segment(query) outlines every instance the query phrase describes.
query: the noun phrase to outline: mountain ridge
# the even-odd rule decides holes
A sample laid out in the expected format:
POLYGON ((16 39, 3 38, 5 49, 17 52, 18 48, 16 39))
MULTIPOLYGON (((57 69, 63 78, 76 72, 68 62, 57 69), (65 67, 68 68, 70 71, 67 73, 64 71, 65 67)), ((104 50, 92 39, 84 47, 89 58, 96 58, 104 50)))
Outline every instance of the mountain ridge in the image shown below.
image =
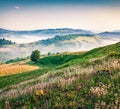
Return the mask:
POLYGON ((30 30, 9 30, 1 28, 0 29, 0 33, 1 35, 1 31, 9 32, 13 32, 18 33, 16 32, 21 33, 27 33, 25 34, 30 33, 34 32, 32 33, 36 32, 40 32, 47 33, 47 32, 50 33, 54 33, 65 32, 66 33, 71 31, 72 32, 79 32, 77 33, 81 32, 85 33, 83 32, 88 32, 89 34, 93 34, 93 32, 87 30, 81 29, 77 29, 67 28, 63 28, 49 29, 44 29, 30 30))

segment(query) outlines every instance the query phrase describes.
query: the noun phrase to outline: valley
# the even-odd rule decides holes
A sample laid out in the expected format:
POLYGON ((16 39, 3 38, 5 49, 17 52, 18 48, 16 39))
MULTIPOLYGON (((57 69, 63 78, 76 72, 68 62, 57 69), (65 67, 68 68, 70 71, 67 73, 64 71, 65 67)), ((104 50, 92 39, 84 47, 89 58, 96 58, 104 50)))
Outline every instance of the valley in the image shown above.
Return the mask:
POLYGON ((97 34, 94 33, 90 31, 79 29, 72 29, 66 28, 63 28, 59 29, 47 29, 43 30, 25 31, 12 31, 8 30, 0 29, 0 37, 3 38, 7 39, 11 39, 12 44, 4 45, 0 47, 0 60, 1 62, 5 62, 11 59, 18 58, 25 58, 29 56, 33 50, 38 50, 42 53, 40 54, 46 54, 49 52, 53 53, 62 52, 72 52, 87 51, 92 49, 95 48, 112 44, 116 43, 120 41, 120 34, 117 30, 117 32, 105 32, 97 34), (21 42, 27 40, 31 40, 31 42, 27 43, 21 42), (17 37, 19 42, 15 43, 13 39, 16 39, 17 37), (25 35, 27 35, 28 38, 26 40, 24 36, 25 35), (37 36, 37 40, 35 42, 34 40, 37 36), (111 37, 108 37, 109 36, 111 37))

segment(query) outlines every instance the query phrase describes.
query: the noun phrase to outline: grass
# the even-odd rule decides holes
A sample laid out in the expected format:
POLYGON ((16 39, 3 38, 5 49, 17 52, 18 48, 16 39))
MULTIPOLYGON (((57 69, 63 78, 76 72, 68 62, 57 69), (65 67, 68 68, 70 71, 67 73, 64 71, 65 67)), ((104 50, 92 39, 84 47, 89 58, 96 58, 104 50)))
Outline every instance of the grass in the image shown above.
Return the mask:
MULTIPOLYGON (((91 73, 87 74, 83 74, 79 74, 79 76, 73 75, 74 79, 71 78, 70 75, 67 75, 61 79, 61 81, 59 81, 41 89, 36 89, 31 92, 33 93, 29 93, 25 95, 20 95, 16 98, 9 98, 9 103, 11 108, 22 108, 24 107, 32 109, 33 108, 42 108, 42 107, 46 109, 47 108, 68 108, 72 109, 75 108, 75 109, 79 108, 86 109, 98 107, 103 108, 108 108, 110 107, 115 108, 113 107, 119 108, 119 100, 120 102, 119 95, 119 90, 120 84, 119 86, 120 78, 119 80, 120 75, 120 71, 119 66, 117 67, 114 64, 110 66, 109 65, 110 63, 115 61, 115 59, 111 59, 108 63, 105 59, 104 61, 101 65, 101 63, 97 63, 99 64, 95 66, 97 67, 95 68, 104 67, 103 63, 109 66, 106 67, 110 70, 97 69, 93 69, 91 73), (116 67, 115 69, 112 69, 112 67, 116 67), (63 78, 64 78, 66 79, 64 80, 63 78), (116 96, 116 97, 113 96, 117 95, 116 96)), ((72 73, 76 71, 77 67, 74 68, 76 69, 72 69, 71 71, 68 72, 72 73)), ((5 106, 4 101, 5 103, 4 99, 0 104, 2 105, 0 106, 5 106)), ((88 69, 87 68, 86 73, 87 73, 88 69)), ((89 70, 90 72, 90 67, 89 70)))
POLYGON ((104 47, 96 48, 92 50, 91 50, 81 56, 84 58, 90 58, 91 59, 92 58, 99 57, 103 56, 102 57, 107 55, 115 53, 115 54, 118 53, 120 54, 120 41, 119 43, 111 45, 106 46, 104 47))
POLYGON ((82 52, 74 54, 70 53, 72 54, 62 54, 55 56, 43 57, 45 58, 40 59, 38 63, 37 64, 37 65, 50 67, 57 66, 60 68, 67 67, 65 66, 70 66, 74 64, 82 63, 83 61, 83 63, 89 60, 95 58, 93 59, 98 58, 96 59, 109 56, 119 56, 120 52, 120 43, 116 43, 118 44, 115 44, 103 47, 97 48, 94 49, 87 52, 82 52))
POLYGON ((64 109, 62 108, 76 109, 80 108, 81 109, 88 109, 101 108, 105 109, 109 108, 113 108, 119 109, 120 107, 120 95, 119 97, 120 89, 120 43, 119 43, 108 46, 94 49, 90 51, 82 53, 65 53, 52 56, 49 56, 41 58, 37 63, 30 63, 32 62, 26 63, 35 66, 35 65, 41 67, 41 69, 36 70, 22 73, 0 77, 0 108, 4 108, 21 109, 25 108, 30 109, 36 108, 37 109, 41 108, 48 109, 64 109))
POLYGON ((0 76, 4 76, 14 74, 21 73, 34 70, 38 69, 40 67, 27 65, 23 63, 18 62, 20 63, 8 64, 4 64, 0 66, 0 76))
POLYGON ((23 81, 35 78, 43 74, 49 70, 45 69, 38 69, 40 70, 31 71, 23 73, 11 75, 5 76, 1 76, 0 79, 0 88, 8 87, 8 86, 12 85, 17 84, 23 81))

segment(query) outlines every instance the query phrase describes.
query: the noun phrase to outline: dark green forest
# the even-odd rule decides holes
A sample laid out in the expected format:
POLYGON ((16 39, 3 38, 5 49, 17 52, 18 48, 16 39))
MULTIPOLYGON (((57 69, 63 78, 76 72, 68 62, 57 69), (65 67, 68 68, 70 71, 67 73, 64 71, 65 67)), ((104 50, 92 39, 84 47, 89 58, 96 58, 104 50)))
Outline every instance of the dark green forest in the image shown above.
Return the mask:
POLYGON ((7 40, 3 38, 1 39, 0 40, 0 47, 5 46, 3 45, 8 45, 15 44, 15 42, 10 41, 12 40, 7 40))

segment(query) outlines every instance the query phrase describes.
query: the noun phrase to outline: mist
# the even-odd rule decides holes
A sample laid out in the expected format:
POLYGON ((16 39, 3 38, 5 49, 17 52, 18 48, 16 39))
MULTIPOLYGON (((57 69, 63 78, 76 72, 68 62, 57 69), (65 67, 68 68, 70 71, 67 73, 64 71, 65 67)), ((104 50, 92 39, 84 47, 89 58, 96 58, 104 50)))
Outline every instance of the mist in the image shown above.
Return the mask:
MULTIPOLYGON (((69 52, 86 51, 91 50, 91 49, 99 47, 108 45, 116 43, 120 41, 120 39, 114 38, 109 38, 93 37, 79 37, 79 38, 63 41, 59 41, 58 43, 54 43, 47 45, 46 45, 39 43, 20 44, 16 44, 8 46, 3 46, 5 47, 0 48, 0 61, 5 61, 19 57, 26 58, 24 57, 30 56, 33 50, 39 50, 41 54, 48 54, 48 52, 54 53, 61 52, 69 52)), ((39 38, 35 37, 37 38, 33 40, 37 40, 42 38, 37 37, 39 38)), ((21 40, 22 42, 21 38, 19 38, 19 42, 21 40)), ((31 39, 29 39, 29 41, 34 41, 31 39)), ((34 36, 31 37, 34 38, 34 36)))
POLYGON ((17 36, 11 35, 13 36, 5 37, 5 39, 10 40, 19 44, 23 44, 24 42, 24 44, 33 42, 41 40, 50 38, 52 36, 37 36, 27 35, 23 35, 17 36))

